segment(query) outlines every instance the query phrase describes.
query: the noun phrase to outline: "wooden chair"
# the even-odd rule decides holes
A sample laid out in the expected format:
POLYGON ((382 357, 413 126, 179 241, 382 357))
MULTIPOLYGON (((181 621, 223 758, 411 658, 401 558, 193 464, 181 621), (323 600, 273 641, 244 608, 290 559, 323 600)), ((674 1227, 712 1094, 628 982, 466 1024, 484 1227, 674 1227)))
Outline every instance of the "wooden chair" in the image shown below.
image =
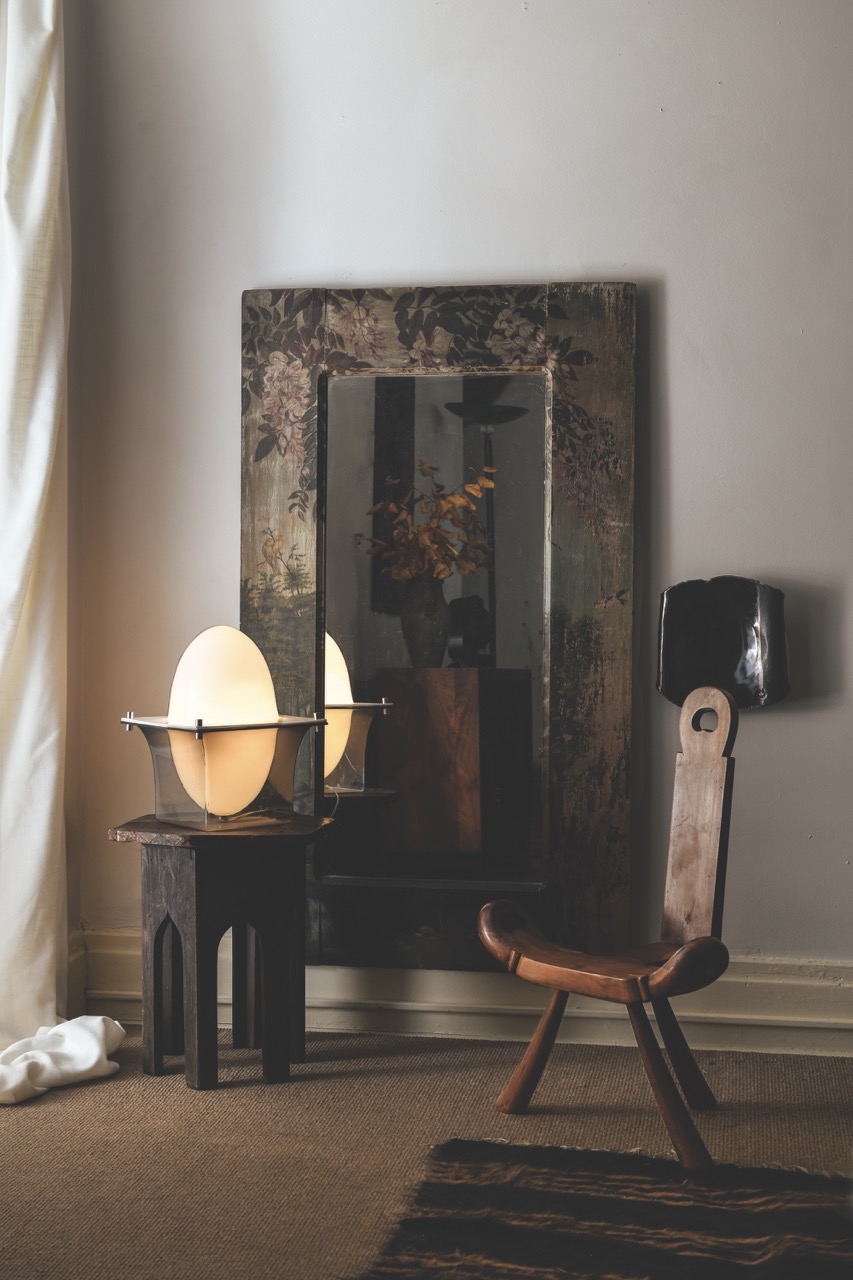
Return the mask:
POLYGON ((671 997, 701 989, 716 980, 727 968, 728 952, 720 938, 734 761, 729 755, 737 729, 737 708, 728 693, 706 686, 694 691, 684 702, 679 723, 683 750, 677 757, 666 883, 660 941, 616 954, 596 955, 570 950, 549 942, 525 913, 510 901, 497 901, 484 906, 479 917, 479 933, 486 948, 514 974, 553 992, 524 1058, 495 1105, 504 1113, 517 1114, 525 1112, 551 1052, 569 994, 573 993, 625 1004, 656 1102, 680 1162, 688 1169, 704 1169, 713 1163, 667 1067, 644 1007, 651 1004, 671 1065, 689 1107, 699 1110, 713 1109, 717 1103, 689 1048, 669 1003, 671 997), (701 724, 704 713, 716 712, 716 727, 708 731, 701 724))

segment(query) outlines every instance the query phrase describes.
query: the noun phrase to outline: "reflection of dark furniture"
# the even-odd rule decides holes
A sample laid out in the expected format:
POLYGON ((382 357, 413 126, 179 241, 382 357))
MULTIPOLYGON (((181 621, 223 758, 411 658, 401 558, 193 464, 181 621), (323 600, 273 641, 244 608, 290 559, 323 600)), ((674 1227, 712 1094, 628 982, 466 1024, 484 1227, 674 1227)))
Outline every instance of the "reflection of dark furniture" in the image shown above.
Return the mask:
POLYGON ((326 821, 298 817, 221 825, 203 830, 180 827, 146 816, 109 831, 111 839, 142 844, 143 1070, 151 1075, 163 1074, 163 1054, 184 1053, 186 1084, 194 1089, 213 1089, 217 1082, 217 951, 224 932, 232 927, 233 987, 233 1042, 236 1047, 262 1047, 263 1078, 270 1083, 289 1078, 289 1063, 304 1058, 304 975, 305 847, 326 821))
POLYGON ((376 677, 378 696, 388 697, 395 710, 374 727, 377 777, 398 799, 378 810, 379 825, 378 852, 404 857, 414 855, 479 855, 499 863, 525 842, 530 813, 532 731, 530 672, 469 668, 379 669, 376 677))
POLYGON ((728 954, 720 935, 734 760, 729 757, 737 726, 737 711, 731 695, 709 687, 696 690, 684 702, 680 723, 683 752, 677 759, 667 875, 660 942, 614 955, 590 955, 551 944, 521 910, 508 901, 489 903, 480 914, 480 935, 486 947, 510 970, 526 980, 551 989, 551 997, 525 1057, 497 1103, 498 1109, 513 1114, 525 1111, 547 1062, 570 992, 626 1005, 653 1094, 681 1164, 690 1169, 707 1168, 712 1161, 668 1070, 643 1006, 650 1002, 673 1069, 689 1107, 714 1109, 716 1101, 689 1049, 669 1003, 670 997, 701 989, 715 980, 728 966, 728 954), (704 708, 716 712, 716 728, 706 732, 700 724, 704 708))

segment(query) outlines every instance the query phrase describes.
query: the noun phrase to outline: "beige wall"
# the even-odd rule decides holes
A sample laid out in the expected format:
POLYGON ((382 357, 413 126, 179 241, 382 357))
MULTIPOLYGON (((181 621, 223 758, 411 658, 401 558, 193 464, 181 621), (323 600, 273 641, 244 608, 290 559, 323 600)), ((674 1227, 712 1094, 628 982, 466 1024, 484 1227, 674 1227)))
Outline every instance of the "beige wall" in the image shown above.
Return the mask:
POLYGON ((240 291, 270 285, 454 283, 629 279, 640 284, 636 726, 637 926, 644 929, 660 886, 678 711, 653 692, 658 593, 681 578, 733 572, 761 578, 787 591, 794 695, 780 707, 742 719, 725 935, 735 954, 851 960, 853 789, 850 776, 853 409, 850 346, 853 323, 852 6, 844 0, 595 0, 362 0, 179 0, 67 0, 75 238, 75 330, 72 352, 72 710, 69 831, 82 919, 98 930, 138 925, 137 857, 106 840, 106 827, 152 807, 151 771, 141 736, 122 733, 121 714, 164 711, 174 664, 190 638, 210 623, 238 623, 240 291))

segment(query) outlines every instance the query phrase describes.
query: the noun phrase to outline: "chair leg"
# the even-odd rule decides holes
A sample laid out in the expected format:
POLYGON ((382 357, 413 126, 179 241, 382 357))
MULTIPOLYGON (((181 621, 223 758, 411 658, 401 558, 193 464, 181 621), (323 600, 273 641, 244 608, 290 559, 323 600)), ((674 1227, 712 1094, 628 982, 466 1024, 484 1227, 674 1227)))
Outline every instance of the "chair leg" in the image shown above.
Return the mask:
POLYGON ((651 1000, 655 1016, 672 1068, 690 1107, 699 1110, 714 1110, 717 1105, 716 1099, 694 1057, 668 1000, 664 998, 651 1000))
POLYGON ((521 1114, 525 1112, 541 1077, 552 1049, 568 998, 568 993, 554 990, 551 994, 536 1031, 522 1060, 508 1084, 496 1101, 497 1110, 507 1114, 521 1114))
POLYGON ((659 1110, 681 1164, 687 1169, 698 1170, 713 1167, 713 1162, 693 1122, 668 1069, 642 1004, 629 1004, 627 1008, 642 1060, 659 1110))

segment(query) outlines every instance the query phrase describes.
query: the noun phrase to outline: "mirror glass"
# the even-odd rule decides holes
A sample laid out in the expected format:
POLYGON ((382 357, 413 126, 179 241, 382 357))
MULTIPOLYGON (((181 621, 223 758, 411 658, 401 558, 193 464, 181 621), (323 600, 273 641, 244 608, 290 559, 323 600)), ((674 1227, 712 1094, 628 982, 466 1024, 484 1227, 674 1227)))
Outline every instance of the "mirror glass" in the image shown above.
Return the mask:
POLYGON ((350 374, 326 379, 325 626, 347 659, 355 700, 392 702, 371 729, 365 795, 341 801, 337 817, 350 872, 453 878, 528 878, 542 859, 545 833, 549 683, 550 434, 546 372, 504 374, 350 374))

